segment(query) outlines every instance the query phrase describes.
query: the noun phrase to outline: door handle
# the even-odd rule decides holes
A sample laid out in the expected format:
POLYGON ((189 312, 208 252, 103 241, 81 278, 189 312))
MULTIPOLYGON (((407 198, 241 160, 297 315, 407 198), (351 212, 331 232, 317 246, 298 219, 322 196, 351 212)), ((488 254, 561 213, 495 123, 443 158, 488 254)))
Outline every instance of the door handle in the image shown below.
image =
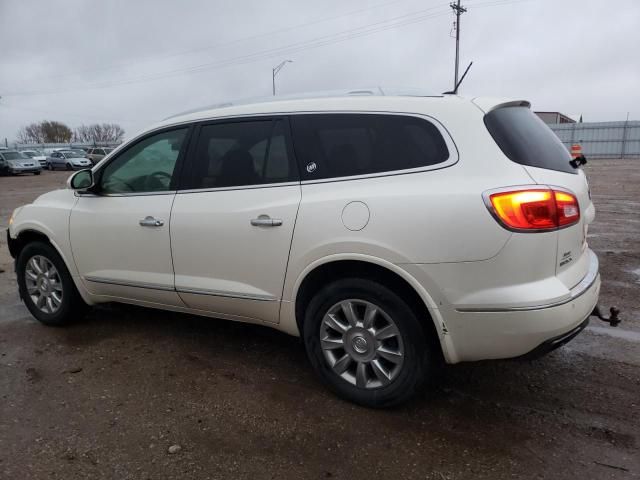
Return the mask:
POLYGON ((140 226, 151 227, 160 227, 164 225, 164 221, 159 219, 155 219, 153 216, 148 216, 138 222, 140 226))
POLYGON ((256 226, 281 226, 283 222, 281 219, 273 219, 267 215, 261 215, 257 218, 250 220, 251 225, 256 226))

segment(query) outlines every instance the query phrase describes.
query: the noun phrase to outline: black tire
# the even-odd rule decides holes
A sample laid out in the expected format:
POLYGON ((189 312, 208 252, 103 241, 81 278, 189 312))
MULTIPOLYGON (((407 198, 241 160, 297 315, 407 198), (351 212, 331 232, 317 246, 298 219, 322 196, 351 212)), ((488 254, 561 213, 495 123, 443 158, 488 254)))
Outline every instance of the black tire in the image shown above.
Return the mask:
POLYGON ((64 262, 58 253, 50 244, 42 242, 33 242, 26 245, 19 254, 16 264, 18 285, 21 298, 33 316, 43 324, 51 326, 62 326, 78 320, 84 317, 88 307, 79 294, 64 262), (46 313, 38 308, 28 293, 25 278, 25 273, 27 262, 36 255, 43 256, 54 265, 59 275, 63 290, 60 306, 54 313, 46 313))
POLYGON ((357 278, 348 278, 335 281, 322 288, 311 300, 305 313, 302 335, 309 360, 317 373, 326 385, 340 397, 367 407, 379 408, 397 405, 406 401, 416 393, 430 377, 433 364, 432 343, 427 340, 428 329, 423 326, 413 309, 397 294, 385 286, 372 280, 357 278), (404 360, 397 375, 389 384, 375 388, 358 387, 340 376, 332 369, 323 352, 320 339, 322 322, 327 312, 338 303, 348 299, 364 300, 380 308, 392 319, 400 334, 404 348, 404 360))
POLYGON ((47 163, 47 167, 49 171, 53 171, 54 169, 52 164, 51 163, 47 163))
POLYGON ((34 175, 39 175, 42 173, 40 171, 36 171, 35 173, 34 171, 34 175))
POLYGON ((66 166, 66 170, 70 171, 71 170, 73 169, 71 165, 72 164, 67 163, 66 166))

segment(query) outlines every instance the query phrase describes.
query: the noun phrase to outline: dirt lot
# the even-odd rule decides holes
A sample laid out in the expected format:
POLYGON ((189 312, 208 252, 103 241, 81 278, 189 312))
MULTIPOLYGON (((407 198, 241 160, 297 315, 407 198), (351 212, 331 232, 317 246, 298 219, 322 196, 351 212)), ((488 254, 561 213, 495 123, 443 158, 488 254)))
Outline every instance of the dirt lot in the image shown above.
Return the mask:
MULTIPOLYGON (((587 167, 598 217, 588 240, 600 257, 603 280, 601 304, 620 306, 625 321, 617 330, 597 321, 567 346, 535 362, 502 361, 446 367, 441 384, 404 407, 390 411, 370 411, 342 401, 329 394, 314 377, 298 340, 265 328, 122 306, 96 308, 87 321, 65 329, 45 328, 32 319, 18 299, 12 265, 2 233, 0 244, 0 312, 0 479, 61 478, 149 479, 164 478, 398 478, 441 479, 558 478, 628 479, 640 476, 640 161, 592 161, 587 167), (181 445, 179 453, 168 454, 171 445, 181 445)), ((5 227, 12 209, 63 183, 68 173, 45 172, 39 177, 0 178, 0 226, 5 227)))

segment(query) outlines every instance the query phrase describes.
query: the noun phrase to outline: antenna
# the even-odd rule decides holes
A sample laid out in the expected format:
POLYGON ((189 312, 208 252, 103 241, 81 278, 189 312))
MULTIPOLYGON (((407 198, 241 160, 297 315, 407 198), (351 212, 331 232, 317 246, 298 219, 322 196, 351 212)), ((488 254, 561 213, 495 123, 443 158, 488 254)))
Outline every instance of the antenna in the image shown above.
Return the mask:
POLYGON ((473 64, 473 60, 468 66, 464 72, 462 76, 456 85, 455 84, 454 90, 445 92, 442 94, 451 94, 455 95, 458 93, 458 89, 461 84, 465 78, 468 72, 473 64))

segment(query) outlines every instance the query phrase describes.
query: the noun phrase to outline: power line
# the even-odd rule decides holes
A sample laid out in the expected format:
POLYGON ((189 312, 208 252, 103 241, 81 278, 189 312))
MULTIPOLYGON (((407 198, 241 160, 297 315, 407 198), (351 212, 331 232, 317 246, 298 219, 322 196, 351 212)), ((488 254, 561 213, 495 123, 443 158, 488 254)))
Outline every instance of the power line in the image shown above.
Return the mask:
MULTIPOLYGON (((304 41, 230 58, 222 61, 205 63, 118 81, 111 81, 85 85, 77 85, 63 89, 39 91, 12 92, 3 94, 7 96, 29 96, 65 93, 81 90, 90 90, 108 88, 163 79, 186 74, 200 73, 204 71, 249 63, 282 55, 286 55, 371 35, 394 28, 410 25, 447 14, 448 8, 442 5, 413 12, 363 26, 345 30, 335 34, 327 35, 304 41), (426 13, 437 9, 447 9, 440 12, 426 13)), ((474 4, 475 8, 506 5, 530 0, 496 0, 474 4)))
POLYGON ((440 6, 421 10, 359 27, 345 30, 334 34, 317 37, 313 39, 230 58, 219 62, 210 62, 148 75, 117 81, 111 81, 85 85, 78 85, 62 89, 5 93, 4 96, 27 96, 69 92, 79 90, 85 90, 98 89, 143 82, 171 77, 187 73, 197 73, 201 71, 248 63, 284 54, 293 53, 370 35, 396 27, 408 25, 446 14, 446 10, 438 13, 426 14, 426 12, 444 8, 440 6))
POLYGON ((78 70, 73 73, 69 73, 38 78, 41 80, 46 80, 64 78, 75 76, 80 73, 92 73, 115 69, 125 68, 129 66, 137 65, 142 61, 151 61, 183 56, 210 50, 213 50, 230 46, 252 40, 259 39, 287 32, 292 31, 326 22, 343 18, 367 11, 373 10, 395 4, 404 2, 407 0, 394 0, 382 3, 368 7, 350 11, 339 15, 321 18, 304 23, 263 33, 240 38, 229 41, 203 47, 188 49, 167 54, 162 54, 148 55, 135 58, 128 62, 103 66, 96 68, 78 70))

